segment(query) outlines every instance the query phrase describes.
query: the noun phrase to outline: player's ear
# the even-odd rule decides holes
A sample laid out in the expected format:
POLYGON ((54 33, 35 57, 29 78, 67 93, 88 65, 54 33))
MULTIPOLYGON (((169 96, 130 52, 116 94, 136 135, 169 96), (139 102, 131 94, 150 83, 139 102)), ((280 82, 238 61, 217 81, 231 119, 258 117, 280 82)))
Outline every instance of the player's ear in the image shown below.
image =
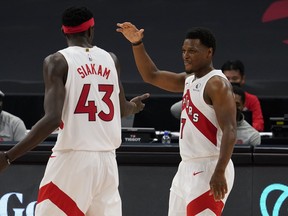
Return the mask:
POLYGON ((245 78, 246 78, 244 74, 241 81, 241 86, 245 84, 245 78))
POLYGON ((211 46, 209 49, 208 47, 207 56, 207 57, 212 58, 213 54, 213 49, 211 46))
POLYGON ((91 42, 93 40, 94 34, 94 26, 91 26, 88 30, 88 36, 91 42))

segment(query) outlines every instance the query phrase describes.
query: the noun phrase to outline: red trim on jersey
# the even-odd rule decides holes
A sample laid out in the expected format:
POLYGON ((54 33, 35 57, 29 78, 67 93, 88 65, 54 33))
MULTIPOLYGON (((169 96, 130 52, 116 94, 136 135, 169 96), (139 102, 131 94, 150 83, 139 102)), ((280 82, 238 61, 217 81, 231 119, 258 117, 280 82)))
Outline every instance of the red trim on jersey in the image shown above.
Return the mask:
POLYGON ((61 120, 59 127, 61 129, 65 128, 64 127, 64 122, 61 120))
POLYGON ((67 215, 72 216, 85 216, 85 214, 80 210, 75 202, 64 192, 52 182, 40 187, 37 203, 38 204, 43 201, 47 199, 51 201, 53 203, 67 215))
POLYGON ((186 106, 183 102, 182 109, 184 108, 186 111, 189 118, 196 128, 209 140, 216 146, 217 146, 217 129, 203 113, 193 104, 191 99, 189 91, 187 89, 187 93, 185 94, 183 98, 185 98, 186 102, 186 106), (193 121, 194 114, 198 114, 198 121, 193 121), (192 107, 192 114, 189 114, 189 107, 192 107), (188 105, 187 107, 187 103, 188 101, 188 105))
POLYGON ((91 27, 94 26, 94 18, 89 19, 88 21, 84 22, 81 24, 77 26, 68 26, 62 25, 62 29, 64 33, 68 34, 72 34, 82 32, 87 30, 91 27))
POLYGON ((209 195, 210 191, 208 191, 203 194, 190 202, 187 206, 187 216, 194 216, 202 212, 206 209, 210 209, 211 211, 215 213, 216 216, 220 216, 224 206, 224 203, 221 201, 215 201, 213 195, 209 195))

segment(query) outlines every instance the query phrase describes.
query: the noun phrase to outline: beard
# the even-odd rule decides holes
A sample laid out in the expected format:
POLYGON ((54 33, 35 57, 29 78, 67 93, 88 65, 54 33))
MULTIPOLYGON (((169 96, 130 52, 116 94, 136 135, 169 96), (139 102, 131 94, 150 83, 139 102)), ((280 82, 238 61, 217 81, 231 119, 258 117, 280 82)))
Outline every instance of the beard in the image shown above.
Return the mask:
POLYGON ((241 84, 236 82, 231 82, 231 84, 232 86, 241 87, 241 84))
POLYGON ((191 74, 195 73, 194 72, 191 68, 190 70, 185 69, 185 72, 190 75, 191 74))

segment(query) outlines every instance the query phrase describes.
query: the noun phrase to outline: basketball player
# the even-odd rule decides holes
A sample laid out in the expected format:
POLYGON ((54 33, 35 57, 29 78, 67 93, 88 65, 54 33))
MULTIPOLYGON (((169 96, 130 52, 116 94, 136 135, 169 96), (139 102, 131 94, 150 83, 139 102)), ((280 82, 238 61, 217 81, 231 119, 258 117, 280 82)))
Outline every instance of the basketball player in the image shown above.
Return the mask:
POLYGON ((196 28, 188 32, 184 41, 182 48, 182 54, 186 73, 175 73, 158 69, 149 56, 145 49, 142 41, 144 29, 138 30, 132 23, 126 22, 117 24, 117 31, 120 32, 131 42, 135 60, 139 71, 144 81, 161 88, 173 92, 183 92, 180 134, 179 140, 180 152, 182 160, 178 168, 178 171, 173 180, 171 188, 169 204, 169 216, 220 215, 222 211, 228 195, 230 193, 234 179, 234 169, 231 158, 236 137, 236 109, 235 102, 231 85, 221 70, 214 70, 212 63, 212 59, 215 51, 216 43, 214 36, 209 30, 202 28, 196 28))
POLYGON ((44 104, 45 116, 36 123, 24 140, 7 152, 0 154, 0 171, 7 167, 11 162, 36 146, 40 143, 59 126, 59 132, 58 137, 41 183, 35 213, 39 216, 83 215, 92 216, 121 216, 121 201, 118 190, 118 173, 115 155, 115 151, 121 143, 121 117, 141 111, 144 107, 142 100, 148 98, 149 94, 138 96, 130 101, 126 101, 123 89, 119 79, 119 65, 115 55, 91 44, 94 33, 94 23, 93 14, 84 7, 71 7, 64 11, 62 19, 62 30, 67 40, 68 47, 48 56, 44 62, 45 99, 44 104))

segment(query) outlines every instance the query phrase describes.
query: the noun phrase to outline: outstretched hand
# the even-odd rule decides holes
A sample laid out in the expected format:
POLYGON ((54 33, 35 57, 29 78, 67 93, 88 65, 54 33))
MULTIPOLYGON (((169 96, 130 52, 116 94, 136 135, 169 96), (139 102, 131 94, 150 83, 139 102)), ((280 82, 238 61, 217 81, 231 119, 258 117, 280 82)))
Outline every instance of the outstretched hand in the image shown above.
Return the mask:
POLYGON ((128 40, 132 43, 137 43, 141 41, 144 36, 143 33, 144 33, 144 29, 137 30, 136 26, 129 22, 125 22, 123 23, 117 23, 118 28, 116 30, 117 32, 121 32, 126 38, 128 40))
POLYGON ((130 102, 132 102, 136 104, 136 106, 134 110, 134 113, 137 113, 143 110, 145 106, 145 105, 142 101, 150 97, 150 94, 149 93, 145 93, 145 94, 138 96, 135 97, 130 100, 130 102))

